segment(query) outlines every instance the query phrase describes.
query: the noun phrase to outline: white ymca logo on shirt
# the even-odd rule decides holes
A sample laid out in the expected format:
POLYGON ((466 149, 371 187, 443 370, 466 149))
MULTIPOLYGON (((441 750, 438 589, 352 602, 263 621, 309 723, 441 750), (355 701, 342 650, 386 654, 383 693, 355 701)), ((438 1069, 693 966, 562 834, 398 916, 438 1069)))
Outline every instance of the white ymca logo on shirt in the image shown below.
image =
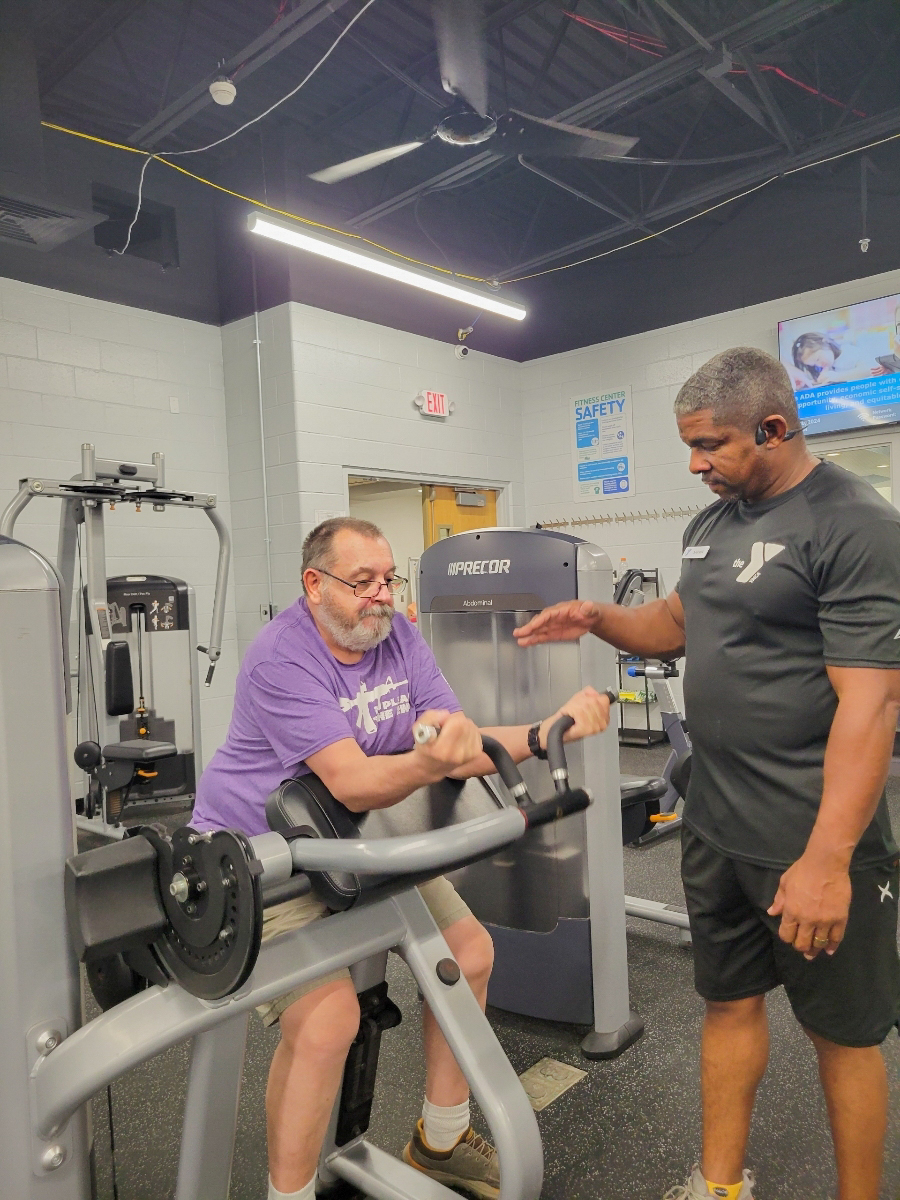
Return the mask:
POLYGON ((749 563, 745 564, 743 559, 735 559, 733 566, 737 568, 743 568, 735 579, 737 583, 751 583, 758 577, 763 566, 770 561, 785 549, 784 545, 773 543, 756 542, 752 545, 749 563))
POLYGON ((363 681, 355 698, 338 697, 342 712, 349 712, 355 709, 357 713, 356 728, 363 728, 367 734, 375 734, 378 723, 394 718, 395 712, 402 714, 410 711, 410 702, 408 692, 399 695, 389 696, 402 687, 408 687, 408 679, 394 682, 389 675, 385 682, 371 689, 363 681))

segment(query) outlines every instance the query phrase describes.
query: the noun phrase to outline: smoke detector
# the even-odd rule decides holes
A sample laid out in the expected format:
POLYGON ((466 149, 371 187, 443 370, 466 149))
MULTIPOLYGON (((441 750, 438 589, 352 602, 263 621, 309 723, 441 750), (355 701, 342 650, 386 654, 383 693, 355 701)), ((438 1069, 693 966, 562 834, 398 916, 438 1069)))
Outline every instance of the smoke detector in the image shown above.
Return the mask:
POLYGON ((209 91, 212 98, 217 104, 225 106, 230 105, 234 100, 236 96, 236 88, 232 80, 224 76, 220 76, 209 85, 209 91))

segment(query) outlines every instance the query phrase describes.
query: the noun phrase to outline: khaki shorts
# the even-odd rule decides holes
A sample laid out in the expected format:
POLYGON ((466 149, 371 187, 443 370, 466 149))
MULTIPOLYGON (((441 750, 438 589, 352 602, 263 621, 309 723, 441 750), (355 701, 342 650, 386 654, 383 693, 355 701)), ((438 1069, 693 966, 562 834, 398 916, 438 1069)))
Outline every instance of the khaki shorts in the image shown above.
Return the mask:
MULTIPOLYGON (((303 927, 327 915, 329 911, 325 904, 310 894, 272 906, 263 913, 263 943, 281 935, 303 927)), ((439 929, 443 931, 464 917, 472 915, 469 907, 446 878, 438 877, 420 886, 419 891, 439 929)), ((257 1010, 265 1026, 273 1025, 288 1007, 302 997, 331 982, 350 978, 349 968, 342 968, 315 979, 264 1005, 258 1006, 257 1010)))

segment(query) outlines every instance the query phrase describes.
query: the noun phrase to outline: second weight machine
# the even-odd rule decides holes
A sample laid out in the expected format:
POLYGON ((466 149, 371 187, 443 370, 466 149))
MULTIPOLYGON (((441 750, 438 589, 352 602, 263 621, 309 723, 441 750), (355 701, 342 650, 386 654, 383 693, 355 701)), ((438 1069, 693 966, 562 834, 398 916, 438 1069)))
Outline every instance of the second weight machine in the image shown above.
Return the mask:
POLYGON ((66 679, 77 678, 77 745, 74 757, 86 780, 75 800, 79 827, 105 837, 123 837, 122 812, 127 803, 157 802, 177 796, 192 796, 201 768, 199 652, 208 657, 207 687, 220 657, 231 540, 213 494, 166 489, 163 453, 153 453, 150 464, 99 458, 92 444, 81 447, 81 472, 67 480, 28 477, 20 480, 19 490, 0 518, 0 536, 12 538, 19 515, 34 498, 55 498, 62 501, 56 569, 59 578, 65 640, 66 679), (209 645, 197 646, 195 597, 192 586, 175 577, 137 573, 108 579, 104 513, 126 503, 139 513, 145 505, 158 513, 173 508, 198 508, 206 514, 218 536, 218 560, 209 645), (75 625, 70 627, 74 601, 75 625))

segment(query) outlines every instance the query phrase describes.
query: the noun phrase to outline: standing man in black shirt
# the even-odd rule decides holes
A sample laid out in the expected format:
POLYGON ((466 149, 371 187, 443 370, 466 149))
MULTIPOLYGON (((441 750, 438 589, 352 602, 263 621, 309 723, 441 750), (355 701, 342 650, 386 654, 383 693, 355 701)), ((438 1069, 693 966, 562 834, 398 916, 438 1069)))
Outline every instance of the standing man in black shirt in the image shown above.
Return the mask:
POLYGON ((684 536, 681 580, 671 596, 637 608, 574 601, 549 608, 515 632, 521 646, 594 634, 622 650, 651 659, 687 655, 683 687, 693 746, 693 769, 684 809, 682 871, 694 947, 696 988, 707 1003, 702 1042, 703 1159, 686 1184, 669 1192, 670 1200, 752 1200, 753 1177, 743 1164, 754 1100, 769 1057, 765 993, 781 984, 816 1051, 836 1150, 839 1200, 878 1200, 887 1112, 886 1072, 879 1047, 900 1017, 900 963, 897 946, 898 850, 890 829, 884 791, 900 706, 900 513, 858 477, 812 455, 805 444, 788 375, 775 358, 743 346, 715 356, 684 384, 674 404, 680 437, 691 450, 690 467, 720 498, 691 521, 684 536))

